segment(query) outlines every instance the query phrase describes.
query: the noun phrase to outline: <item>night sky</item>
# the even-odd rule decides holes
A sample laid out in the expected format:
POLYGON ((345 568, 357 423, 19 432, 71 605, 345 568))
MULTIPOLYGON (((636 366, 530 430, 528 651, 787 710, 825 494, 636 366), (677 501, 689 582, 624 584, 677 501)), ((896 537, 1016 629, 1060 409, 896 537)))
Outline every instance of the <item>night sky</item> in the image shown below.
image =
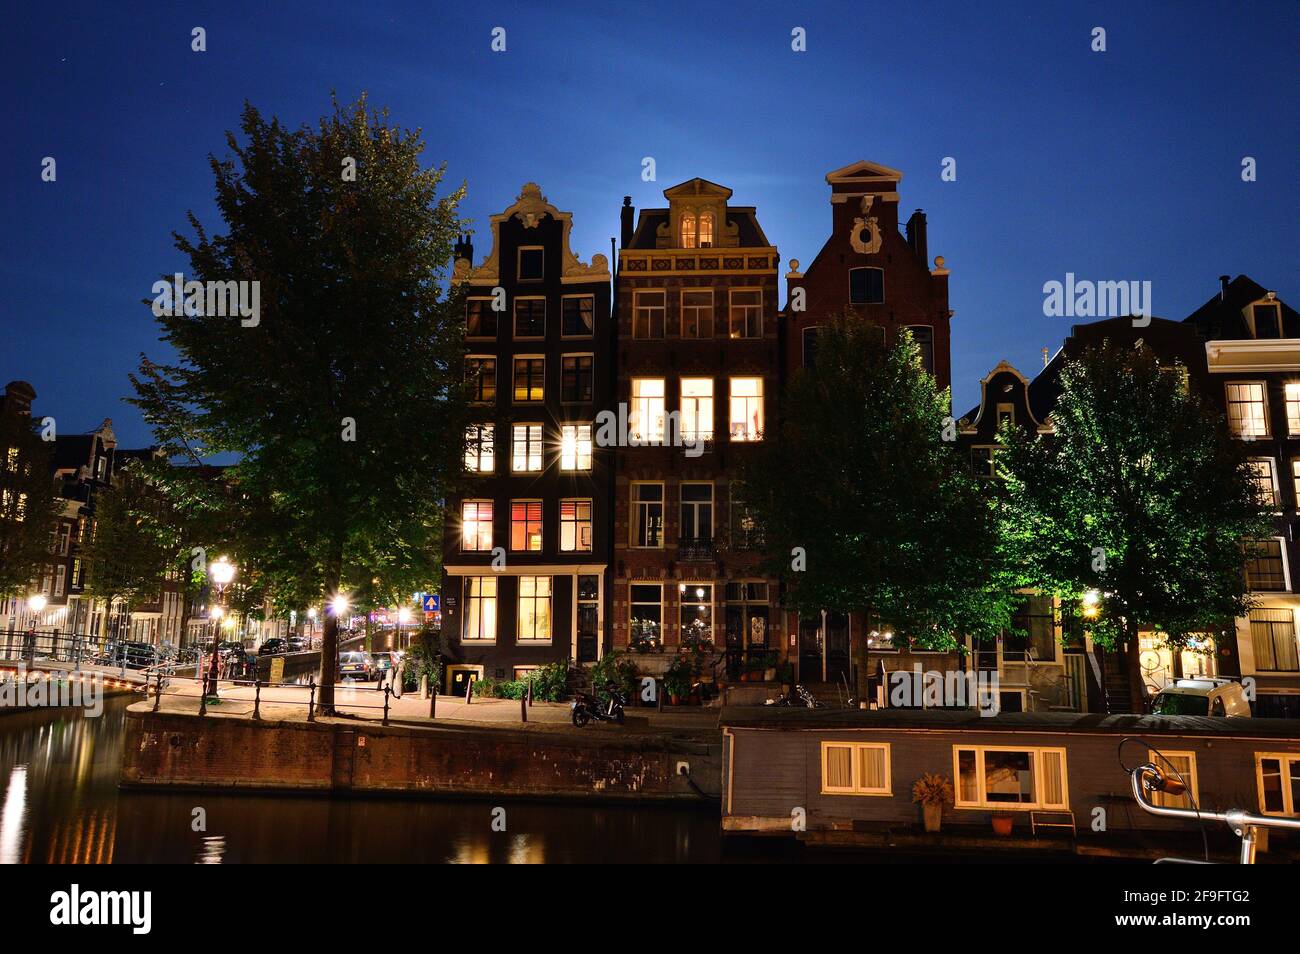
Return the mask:
POLYGON ((582 259, 608 250, 625 193, 637 207, 663 205, 662 189, 697 175, 731 187, 735 204, 753 205, 782 258, 810 262, 825 239, 831 218, 824 173, 863 158, 903 170, 901 218, 920 207, 929 214, 930 255, 944 255, 951 272, 955 409, 960 413, 978 400, 978 380, 1002 357, 1032 376, 1047 345, 1055 352, 1073 319, 1043 317, 1043 283, 1069 273, 1096 280, 1151 280, 1155 315, 1180 319, 1217 291, 1217 275, 1244 273, 1298 305, 1300 2, 1194 4, 910 3, 904 5, 662 2, 651 5, 351 2, 198 4, 182 15, 165 4, 31 4, 7 14, 2 43, 7 134, 0 158, 5 210, 0 267, 0 382, 25 378, 38 389, 37 413, 54 415, 63 433, 84 431, 111 416, 124 445, 146 445, 151 439, 136 410, 120 402, 141 351, 166 359, 144 299, 157 276, 186 267, 170 238, 190 209, 218 232, 206 153, 223 149, 245 99, 295 126, 328 112, 331 89, 347 102, 364 90, 402 125, 424 128, 429 164, 447 161, 449 181, 470 186, 464 212, 477 226, 476 259, 487 253, 486 217, 512 203, 524 181, 536 180, 553 204, 574 213, 573 247, 582 259), (791 52, 792 28, 806 28, 808 52, 791 52), (40 181, 44 156, 57 158, 57 182, 40 181), (190 30, 207 30, 207 53, 192 53, 190 30), (655 157, 658 181, 641 182, 641 159, 655 157), (491 30, 506 28, 507 53, 491 52, 491 30), (957 159, 957 182, 940 181, 941 160, 957 159), (1257 160, 1258 182, 1240 179, 1245 155, 1257 160), (1089 49, 1095 26, 1106 28, 1106 53, 1089 49))

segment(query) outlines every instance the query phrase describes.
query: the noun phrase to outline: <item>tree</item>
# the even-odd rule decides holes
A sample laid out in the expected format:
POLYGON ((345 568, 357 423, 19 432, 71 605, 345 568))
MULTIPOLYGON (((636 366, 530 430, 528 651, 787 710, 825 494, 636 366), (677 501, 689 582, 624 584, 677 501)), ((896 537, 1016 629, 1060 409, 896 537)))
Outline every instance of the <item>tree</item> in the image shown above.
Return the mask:
POLYGON ((29 415, 0 413, 0 479, 0 602, 15 597, 25 597, 34 580, 42 576, 51 560, 51 541, 55 523, 62 508, 62 501, 56 496, 52 471, 52 443, 42 441, 29 415))
POLYGON ((1138 640, 1139 626, 1156 628, 1174 647, 1183 646, 1192 633, 1220 629, 1248 610, 1250 601, 1243 572, 1243 540, 1271 535, 1270 524, 1252 476, 1245 445, 1230 438, 1220 416, 1200 401, 1177 368, 1162 367, 1148 346, 1122 347, 1107 342, 1066 363, 1061 376, 1061 394, 1053 413, 1054 437, 1006 430, 997 462, 1006 479, 1005 527, 1008 541, 1035 585, 1076 607, 1087 593, 1086 623, 1095 643, 1112 650, 1124 642, 1134 712, 1141 711, 1142 687, 1138 640))
MULTIPOLYGON (((241 121, 242 141, 226 136, 233 159, 210 159, 225 235, 210 236, 192 213, 193 238, 175 235, 196 282, 258 282, 260 313, 254 318, 222 317, 196 297, 182 309, 159 308, 162 336, 180 356, 173 366, 142 363, 134 397, 168 453, 199 460, 206 454, 234 453, 239 459, 226 472, 237 492, 231 523, 244 562, 256 566, 279 600, 291 592, 310 606, 372 579, 380 565, 399 577, 417 567, 431 581, 440 544, 440 506, 459 462, 468 402, 456 369, 462 345, 463 298, 442 291, 456 236, 465 228, 456 211, 465 189, 437 196, 444 170, 421 167, 422 134, 390 126, 386 112, 369 112, 364 99, 346 108, 339 105, 314 128, 290 129, 246 105, 241 121)), ((332 710, 338 620, 326 613, 322 642, 320 705, 332 710)))
MULTIPOLYGON (((871 626, 892 627, 897 643, 944 651, 961 647, 964 636, 991 636, 1011 624, 1014 588, 1004 563, 992 503, 954 448, 955 426, 948 414, 949 399, 922 368, 918 348, 906 332, 892 349, 885 346, 882 329, 847 314, 820 328, 815 366, 796 372, 783 399, 779 430, 743 469, 742 492, 776 557, 769 567, 785 581, 787 605, 801 612, 864 611, 871 626)), ((866 638, 858 643, 858 697, 864 697, 869 673, 866 638)))
POLYGON ((104 602, 106 618, 110 617, 114 602, 121 601, 129 624, 133 607, 158 595, 173 555, 160 539, 156 528, 162 520, 161 512, 167 505, 133 466, 115 473, 113 486, 98 495, 92 531, 81 552, 86 569, 85 595, 104 602))

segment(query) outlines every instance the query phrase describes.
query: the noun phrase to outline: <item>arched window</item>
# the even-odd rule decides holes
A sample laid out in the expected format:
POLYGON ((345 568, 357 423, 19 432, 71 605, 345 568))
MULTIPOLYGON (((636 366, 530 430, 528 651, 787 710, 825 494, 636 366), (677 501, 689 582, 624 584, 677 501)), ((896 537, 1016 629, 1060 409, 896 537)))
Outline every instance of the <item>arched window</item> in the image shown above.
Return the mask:
POLYGON ((712 247, 714 236, 714 224, 713 213, 705 212, 700 215, 699 230, 699 245, 701 248, 712 247))
POLYGON ((683 214, 681 218, 681 243, 683 248, 696 248, 696 220, 694 214, 689 212, 683 214))

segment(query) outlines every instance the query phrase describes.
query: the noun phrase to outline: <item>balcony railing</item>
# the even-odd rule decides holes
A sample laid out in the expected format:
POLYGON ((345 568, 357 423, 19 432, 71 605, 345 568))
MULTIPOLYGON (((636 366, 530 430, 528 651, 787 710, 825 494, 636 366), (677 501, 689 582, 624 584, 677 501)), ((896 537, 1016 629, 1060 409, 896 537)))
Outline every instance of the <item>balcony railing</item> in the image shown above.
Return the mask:
POLYGON ((689 562, 705 562, 715 560, 717 552, 713 538, 683 538, 678 541, 677 555, 680 561, 689 562))

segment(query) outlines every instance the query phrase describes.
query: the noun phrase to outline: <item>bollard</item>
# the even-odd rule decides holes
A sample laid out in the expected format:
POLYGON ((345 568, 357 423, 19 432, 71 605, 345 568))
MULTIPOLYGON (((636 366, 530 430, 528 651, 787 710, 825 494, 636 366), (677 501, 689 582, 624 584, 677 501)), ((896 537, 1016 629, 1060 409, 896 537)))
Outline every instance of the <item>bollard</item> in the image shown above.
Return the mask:
POLYGON ((155 697, 153 709, 154 712, 159 712, 162 683, 162 677, 161 673, 155 673, 156 686, 155 687, 155 697))
POLYGON ((533 704, 533 679, 529 678, 527 685, 527 704, 530 708, 533 704))
POLYGON ((384 701, 383 712, 382 725, 387 726, 389 718, 389 711, 391 688, 389 685, 385 684, 383 688, 384 701))
POLYGON ((436 702, 439 687, 430 680, 431 691, 430 692, 430 701, 429 718, 434 719, 436 715, 436 702))
POLYGON ((206 715, 206 681, 201 679, 199 682, 200 694, 200 700, 199 715, 201 717, 206 715))
POLYGON ((260 680, 256 675, 254 679, 255 697, 255 705, 252 719, 256 721, 260 719, 260 680))
POLYGON ((316 687, 313 674, 309 680, 310 696, 307 722, 315 722, 315 693, 316 687))
POLYGON ((658 678, 656 678, 655 683, 657 711, 662 713, 663 709, 663 688, 658 678))
POLYGON ((521 717, 521 721, 525 723, 528 721, 527 706, 527 698, 525 694, 521 694, 520 699, 521 717))
POLYGON ((465 703, 469 705, 472 701, 472 692, 473 678, 467 680, 466 687, 465 703))

